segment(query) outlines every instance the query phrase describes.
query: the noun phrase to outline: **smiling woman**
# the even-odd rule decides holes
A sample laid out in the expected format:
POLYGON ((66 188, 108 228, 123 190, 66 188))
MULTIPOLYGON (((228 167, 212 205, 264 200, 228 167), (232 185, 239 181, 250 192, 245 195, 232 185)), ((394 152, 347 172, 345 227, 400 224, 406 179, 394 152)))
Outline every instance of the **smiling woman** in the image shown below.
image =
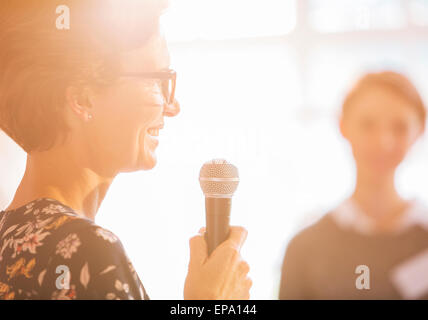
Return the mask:
MULTIPOLYGON (((165 39, 159 30, 159 17, 166 7, 166 2, 157 0, 123 1, 88 0, 82 1, 62 1, 8 0, 0 4, 0 113, 0 127, 28 153, 25 173, 10 205, 0 216, 0 298, 62 299, 144 299, 148 297, 119 239, 111 232, 95 224, 95 216, 114 178, 121 172, 152 169, 156 164, 157 135, 164 124, 164 116, 173 117, 179 113, 179 103, 174 99, 175 83, 175 72, 169 69, 169 54, 165 39), (57 29, 55 22, 55 10, 59 4, 67 5, 70 12, 70 29, 57 29), (67 273, 58 281, 57 268, 67 273)), ((218 249, 218 253, 208 259, 205 240, 201 233, 191 239, 191 259, 184 298, 247 298, 251 280, 247 278, 248 265, 240 259, 239 251, 247 231, 237 227, 232 229, 229 239, 218 249)))

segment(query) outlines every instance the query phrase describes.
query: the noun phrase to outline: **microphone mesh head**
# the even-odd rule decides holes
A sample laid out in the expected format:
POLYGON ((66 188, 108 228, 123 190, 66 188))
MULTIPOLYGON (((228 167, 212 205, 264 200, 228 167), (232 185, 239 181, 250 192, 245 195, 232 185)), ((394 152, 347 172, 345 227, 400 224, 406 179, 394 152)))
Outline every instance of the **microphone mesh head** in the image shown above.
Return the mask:
POLYGON ((199 179, 202 190, 206 197, 228 198, 232 197, 237 188, 239 182, 239 178, 238 169, 233 165, 229 163, 223 159, 215 159, 205 163, 200 170, 200 174, 199 179))

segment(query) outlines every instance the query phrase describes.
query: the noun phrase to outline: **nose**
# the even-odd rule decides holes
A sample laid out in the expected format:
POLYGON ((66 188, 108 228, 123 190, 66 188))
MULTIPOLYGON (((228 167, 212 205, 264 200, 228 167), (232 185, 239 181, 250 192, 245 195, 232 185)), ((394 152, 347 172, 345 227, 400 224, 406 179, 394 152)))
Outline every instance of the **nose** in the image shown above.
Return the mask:
POLYGON ((179 102, 175 99, 174 99, 173 103, 165 105, 163 113, 165 116, 172 117, 176 116, 180 111, 180 106, 179 102))

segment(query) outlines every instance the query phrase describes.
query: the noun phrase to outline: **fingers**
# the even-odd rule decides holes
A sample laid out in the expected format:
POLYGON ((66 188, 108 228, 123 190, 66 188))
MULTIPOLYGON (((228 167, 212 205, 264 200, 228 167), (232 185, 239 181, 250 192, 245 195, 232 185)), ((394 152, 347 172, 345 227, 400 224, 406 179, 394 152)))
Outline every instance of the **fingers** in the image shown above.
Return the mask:
POLYGON ((208 254, 207 245, 204 236, 201 234, 197 234, 199 235, 194 236, 189 240, 190 252, 190 260, 189 264, 192 265, 202 265, 206 260, 208 256, 208 254))
POLYGON ((238 265, 236 271, 236 288, 235 299, 248 300, 250 297, 250 290, 252 286, 252 282, 251 278, 247 277, 250 270, 250 268, 249 264, 245 261, 241 260, 238 265))
POLYGON ((238 226, 231 226, 230 229, 230 233, 229 238, 224 242, 228 242, 228 244, 235 248, 239 253, 241 251, 240 250, 247 237, 248 232, 245 228, 238 226))
POLYGON ((252 286, 252 280, 248 277, 244 277, 246 278, 242 278, 237 282, 235 283, 233 292, 230 293, 232 294, 225 299, 227 300, 248 300, 250 297, 250 290, 252 286))
POLYGON ((246 277, 244 282, 244 286, 248 292, 250 290, 253 284, 252 279, 248 277, 246 277))
POLYGON ((229 238, 219 245, 211 254, 210 259, 216 259, 219 255, 226 265, 227 265, 236 267, 240 260, 240 250, 247 237, 247 231, 245 228, 238 226, 231 226, 230 229, 229 238))
POLYGON ((241 280, 241 285, 243 292, 247 292, 247 294, 252 286, 252 282, 251 278, 248 277, 248 274, 250 270, 250 268, 249 264, 245 261, 241 261, 238 266, 238 278, 244 280, 241 280))
POLYGON ((201 227, 198 232, 200 235, 204 235, 206 231, 206 228, 205 227, 201 227))
POLYGON ((248 300, 250 297, 250 290, 252 286, 253 283, 251 279, 247 276, 240 280, 238 285, 236 285, 235 297, 234 299, 244 300, 248 300))
POLYGON ((244 296, 242 298, 245 300, 249 300, 250 296, 250 290, 252 286, 253 283, 251 279, 252 278, 246 277, 243 284, 244 290, 244 296))
POLYGON ((241 261, 238 266, 238 270, 239 274, 244 276, 248 274, 250 270, 250 268, 249 264, 245 261, 241 261))

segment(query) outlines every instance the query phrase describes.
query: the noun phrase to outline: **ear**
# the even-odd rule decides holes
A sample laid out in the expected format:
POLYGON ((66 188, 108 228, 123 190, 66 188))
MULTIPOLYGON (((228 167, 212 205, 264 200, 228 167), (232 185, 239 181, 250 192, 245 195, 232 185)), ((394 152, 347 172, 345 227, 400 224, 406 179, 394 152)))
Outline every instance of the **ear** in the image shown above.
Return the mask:
POLYGON ((421 125, 420 130, 418 137, 418 138, 424 135, 425 133, 426 125, 424 120, 421 125))
POLYGON ((66 105, 72 112, 75 115, 80 119, 84 121, 89 121, 92 116, 90 112, 91 105, 88 94, 87 90, 83 89, 83 90, 73 86, 71 86, 66 89, 66 105))
POLYGON ((415 134, 414 138, 412 140, 412 144, 413 144, 420 138, 424 135, 425 131, 425 123, 421 123, 419 126, 417 134, 415 134))
POLYGON ((348 140, 347 130, 343 114, 341 114, 339 118, 339 127, 341 134, 344 138, 348 140))

